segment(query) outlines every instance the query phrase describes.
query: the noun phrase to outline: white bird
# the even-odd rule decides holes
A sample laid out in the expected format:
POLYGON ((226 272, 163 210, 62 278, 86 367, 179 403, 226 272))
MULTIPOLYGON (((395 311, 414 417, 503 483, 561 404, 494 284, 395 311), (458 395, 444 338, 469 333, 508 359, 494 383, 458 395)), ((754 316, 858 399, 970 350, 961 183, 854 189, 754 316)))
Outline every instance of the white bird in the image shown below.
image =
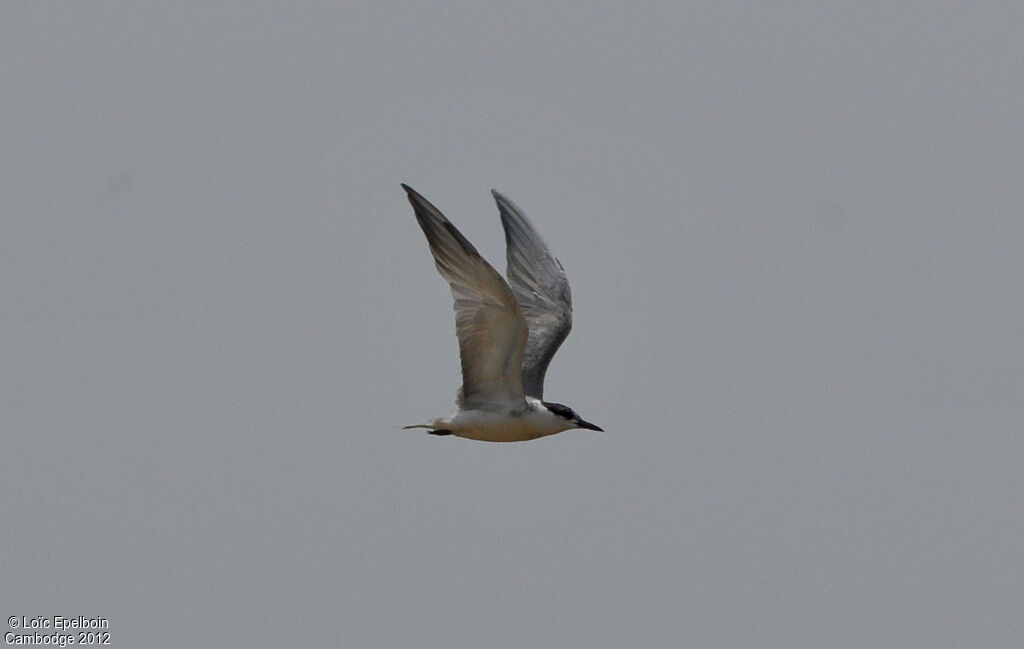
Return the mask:
POLYGON ((417 219, 427 239, 439 273, 448 281, 453 295, 463 383, 456 396, 457 412, 404 428, 427 428, 433 435, 452 435, 481 441, 506 442, 530 440, 575 428, 603 431, 599 427, 582 419, 568 406, 542 400, 544 376, 551 359, 568 334, 572 324, 571 294, 565 272, 522 212, 510 201, 494 190, 507 242, 507 283, 445 216, 416 191, 403 184, 417 219))

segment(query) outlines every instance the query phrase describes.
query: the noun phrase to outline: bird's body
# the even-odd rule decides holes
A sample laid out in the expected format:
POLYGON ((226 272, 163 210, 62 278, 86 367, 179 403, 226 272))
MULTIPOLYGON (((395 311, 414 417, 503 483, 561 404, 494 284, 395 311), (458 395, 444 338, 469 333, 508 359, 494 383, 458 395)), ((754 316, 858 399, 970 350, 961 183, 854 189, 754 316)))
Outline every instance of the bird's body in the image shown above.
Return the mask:
POLYGON ((530 440, 575 428, 602 429, 582 419, 567 406, 542 400, 544 376, 549 362, 569 332, 572 322, 571 296, 565 272, 523 214, 513 203, 494 191, 506 236, 509 282, 505 281, 443 214, 411 188, 403 184, 418 221, 428 241, 439 273, 449 282, 454 298, 463 380, 457 399, 458 411, 448 416, 435 418, 406 428, 426 428, 436 435, 451 435, 483 441, 505 442, 530 440))
POLYGON ((405 427, 410 428, 422 427, 431 429, 432 434, 439 435, 450 434, 474 440, 496 442, 526 441, 561 432, 576 427, 571 421, 558 416, 553 416, 543 402, 532 397, 526 397, 522 410, 508 409, 481 409, 459 410, 450 415, 439 417, 424 423, 405 427))

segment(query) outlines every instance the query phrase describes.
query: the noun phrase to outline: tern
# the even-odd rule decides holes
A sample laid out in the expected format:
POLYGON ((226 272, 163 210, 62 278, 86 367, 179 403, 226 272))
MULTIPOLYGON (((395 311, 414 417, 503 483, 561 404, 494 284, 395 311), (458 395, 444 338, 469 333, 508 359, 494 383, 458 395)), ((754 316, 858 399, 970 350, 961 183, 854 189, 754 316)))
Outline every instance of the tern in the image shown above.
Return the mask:
POLYGON ((498 206, 506 240, 508 282, 481 256, 477 250, 438 209, 408 185, 403 185, 418 222, 425 235, 439 273, 449 283, 453 297, 463 383, 456 396, 457 412, 403 428, 426 428, 432 435, 451 435, 480 441, 509 442, 530 440, 577 428, 604 432, 601 428, 584 420, 568 406, 543 400, 544 377, 549 363, 572 327, 571 295, 566 273, 521 210, 497 191, 491 190, 498 206))

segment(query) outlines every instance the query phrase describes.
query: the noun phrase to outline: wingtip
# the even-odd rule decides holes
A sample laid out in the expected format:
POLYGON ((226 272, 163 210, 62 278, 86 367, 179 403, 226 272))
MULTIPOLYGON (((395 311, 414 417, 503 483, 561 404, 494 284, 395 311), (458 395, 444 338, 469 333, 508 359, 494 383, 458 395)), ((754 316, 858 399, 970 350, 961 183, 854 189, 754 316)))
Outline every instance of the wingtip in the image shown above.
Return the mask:
POLYGON ((401 187, 405 190, 408 200, 415 208, 419 206, 426 205, 432 206, 421 194, 410 186, 404 183, 401 183, 401 187))

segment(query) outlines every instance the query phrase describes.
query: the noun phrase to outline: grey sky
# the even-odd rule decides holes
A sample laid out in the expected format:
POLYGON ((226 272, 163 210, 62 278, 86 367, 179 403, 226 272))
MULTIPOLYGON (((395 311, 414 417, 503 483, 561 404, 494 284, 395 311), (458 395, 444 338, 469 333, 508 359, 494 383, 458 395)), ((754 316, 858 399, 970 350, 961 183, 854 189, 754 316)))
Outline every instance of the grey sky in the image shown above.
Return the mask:
POLYGON ((1020 647, 1024 641, 1024 213, 1024 11, 1020 3, 788 3, 778 7, 741 3, 371 4, 237 9, 100 3, 4 3, 1 10, 0 355, 2 614, 106 616, 115 646, 567 647, 1020 647), (505 268, 501 226, 488 189, 502 190, 530 216, 570 275, 576 326, 549 370, 545 396, 568 404, 609 432, 574 431, 524 444, 492 445, 398 429, 449 409, 460 379, 450 299, 398 183, 407 182, 436 204, 498 268, 505 268))

